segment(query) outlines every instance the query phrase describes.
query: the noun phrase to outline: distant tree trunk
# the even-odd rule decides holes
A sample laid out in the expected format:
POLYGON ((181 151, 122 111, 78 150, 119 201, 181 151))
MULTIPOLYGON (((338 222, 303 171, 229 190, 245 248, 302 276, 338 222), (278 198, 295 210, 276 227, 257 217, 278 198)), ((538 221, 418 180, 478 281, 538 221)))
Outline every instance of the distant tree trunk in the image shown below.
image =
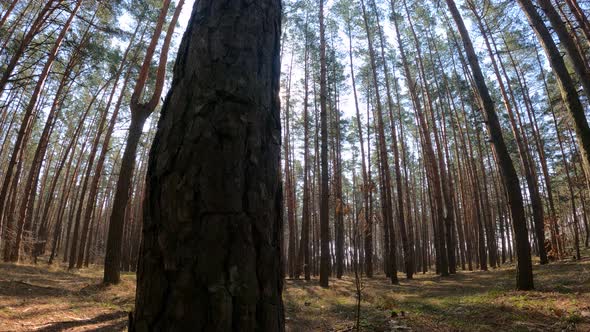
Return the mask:
POLYGON ((321 162, 320 211, 320 273, 320 286, 325 287, 329 287, 329 277, 331 273, 329 247, 330 239, 329 216, 329 184, 328 161, 328 151, 327 104, 327 79, 326 56, 325 26, 324 21, 324 4, 325 0, 319 0, 320 43, 320 114, 321 136, 321 154, 320 158, 321 162))
POLYGON ((255 6, 240 0, 219 1, 202 0, 196 2, 178 53, 171 89, 165 101, 149 161, 144 214, 143 240, 140 252, 135 312, 130 322, 129 331, 183 331, 187 330, 212 331, 285 331, 282 299, 281 224, 282 201, 279 168, 280 160, 279 51, 281 6, 278 0, 258 1, 255 6))
MULTIPOLYGON (((76 50, 72 55, 66 67, 63 75, 58 87, 38 144, 34 156, 30 170, 26 182, 23 198, 18 216, 19 220, 19 224, 17 232, 17 238, 13 250, 13 260, 17 262, 19 255, 20 243, 22 239, 22 232, 30 225, 33 218, 33 210, 36 198, 39 175, 49 142, 51 136, 59 114, 60 114, 63 100, 65 97, 61 94, 68 94, 75 78, 69 77, 80 59, 80 51, 84 48, 88 41, 89 33, 94 21, 96 15, 94 14, 82 36, 81 41, 76 50)), ((75 11, 70 15, 70 19, 66 23, 66 27, 69 27, 80 5, 79 3, 75 11)), ((67 32, 67 28, 61 32, 63 33, 67 32)))
POLYGON ((453 0, 446 0, 447 4, 461 36, 469 64, 472 70, 477 91, 479 95, 480 101, 485 113, 486 123, 497 158, 498 166, 501 171, 502 177, 507 190, 516 239, 518 264, 517 265, 517 288, 520 290, 529 290, 534 288, 533 280, 532 267, 524 207, 519 180, 509 153, 506 146, 497 114, 495 110, 494 103, 490 95, 476 54, 469 35, 460 13, 453 0))
POLYGON ((356 117, 356 123, 359 137, 362 179, 361 192, 362 190, 363 204, 362 208, 364 219, 362 230, 364 238, 365 247, 364 254, 365 273, 368 278, 373 278, 372 247, 372 224, 369 215, 369 204, 370 184, 368 178, 365 156, 364 139, 360 112, 357 92, 356 83, 353 60, 352 37, 352 29, 351 18, 347 22, 347 34, 349 41, 348 48, 353 93, 355 105, 356 117))
POLYGON ((538 4, 549 20, 553 29, 559 38, 560 44, 565 50, 571 61, 574 70, 579 80, 582 85, 588 99, 590 99, 590 70, 587 62, 583 55, 580 53, 575 41, 570 34, 565 24, 561 19, 560 15, 553 6, 550 0, 537 0, 538 4))
MULTIPOLYGON (((65 165, 67 164, 68 171, 66 171, 66 176, 64 180, 64 184, 68 181, 69 167, 74 153, 70 154, 70 152, 77 144, 89 112, 94 105, 95 101, 101 93, 108 85, 111 81, 107 81, 95 94, 93 94, 89 103, 79 121, 70 141, 64 150, 62 158, 55 172, 47 194, 45 205, 41 214, 40 225, 37 233, 37 237, 33 252, 34 260, 38 256, 44 254, 47 243, 47 239, 49 234, 49 211, 52 204, 60 175, 65 165), (69 157, 70 163, 67 163, 69 157)), ((61 232, 61 219, 59 221, 59 232, 61 232)), ((62 192, 66 189, 63 186, 62 192)))
POLYGON ((590 44, 590 23, 584 12, 576 0, 565 0, 565 1, 574 15, 584 35, 590 44))
MULTIPOLYGON (((437 224, 433 227, 435 236, 435 245, 437 256, 438 267, 437 272, 443 275, 449 275, 447 253, 445 249, 444 224, 444 206, 442 192, 441 181, 434 151, 430 138, 429 130, 424 115, 421 102, 418 95, 417 88, 417 83, 414 77, 410 71, 409 63, 406 54, 406 50, 401 37, 399 21, 397 13, 393 13, 392 18, 395 27, 398 44, 404 75, 407 81, 407 85, 415 112, 415 117, 419 127, 418 131, 419 138, 422 144, 424 155, 424 166, 427 171, 426 173, 430 184, 429 189, 432 193, 434 200, 432 220, 437 224)), ((395 8, 394 1, 391 8, 395 8)))
POLYGON ((304 66, 304 97, 303 104, 304 148, 304 168, 302 213, 301 236, 295 276, 298 278, 303 271, 305 280, 310 281, 311 279, 310 235, 311 211, 313 206, 311 199, 310 185, 309 181, 311 168, 309 150, 310 131, 309 96, 309 52, 308 37, 309 33, 307 19, 306 17, 305 33, 304 66))
MULTIPOLYGON (((519 69, 510 49, 507 46, 507 53, 517 76, 517 81, 521 89, 525 104, 529 121, 532 125, 532 130, 536 148, 539 156, 544 181, 547 192, 547 199, 549 206, 549 225, 552 245, 558 255, 561 256, 559 248, 559 228, 557 224, 557 214, 553 194, 553 188, 550 177, 546 154, 545 153, 545 145, 540 133, 539 124, 530 95, 525 76, 519 69)), ((546 83, 544 73, 542 73, 544 86, 546 86, 546 83)), ((536 58, 540 62, 538 52, 535 52, 536 58)), ((546 87, 547 96, 550 96, 546 87)), ((503 38, 505 45, 506 43, 505 37, 503 38)))
POLYGON ((166 69, 168 52, 176 24, 182 8, 184 4, 184 0, 179 1, 169 24, 160 55, 153 94, 146 103, 141 103, 141 97, 144 90, 155 49, 161 34, 171 0, 166 0, 161 8, 156 28, 148 47, 130 103, 131 113, 131 121, 127 140, 120 167, 111 216, 109 222, 109 227, 105 257, 105 264, 103 282, 109 284, 117 284, 120 279, 119 269, 121 252, 122 230, 124 226, 125 216, 125 209, 129 201, 131 190, 131 185, 134 175, 136 154, 145 122, 158 105, 163 89, 166 69))
POLYGON ((386 88, 388 111, 389 111, 392 143, 392 148, 394 156, 394 162, 395 176, 397 195, 398 223, 399 231, 402 242, 404 265, 407 279, 412 279, 414 271, 414 260, 411 252, 407 229, 406 225, 403 183, 398 143, 398 135, 394 119, 395 119, 393 112, 394 105, 392 95, 390 80, 390 75, 387 64, 388 63, 385 52, 385 42, 383 32, 381 27, 380 20, 374 0, 372 2, 377 18, 377 24, 380 43, 381 58, 383 66, 386 88))
MULTIPOLYGON (((540 16, 531 0, 517 0, 520 6, 526 15, 541 44, 544 49, 558 82, 562 98, 565 104, 567 110, 572 119, 586 175, 590 178, 590 130, 585 113, 584 108, 581 102, 575 85, 569 73, 564 60, 541 16, 540 16)), ((585 86, 586 94, 590 97, 590 87, 585 86)))
POLYGON ((291 87, 294 49, 291 54, 291 61, 289 67, 289 73, 286 79, 287 80, 286 95, 285 102, 283 148, 284 146, 284 180, 285 184, 284 188, 286 204, 286 208, 288 231, 287 262, 287 273, 290 278, 295 278, 296 237, 295 212, 294 184, 292 175, 290 141, 290 109, 291 87))
POLYGON ((497 82, 498 82, 511 127, 517 146, 522 168, 526 181, 530 197, 538 250, 541 264, 548 263, 547 255, 544 246, 545 235, 544 234, 544 209, 539 189, 536 173, 533 165, 531 165, 531 160, 528 143, 525 135, 521 135, 517 121, 519 111, 517 103, 514 103, 514 110, 510 101, 514 101, 514 95, 503 63, 500 57, 497 62, 494 53, 499 54, 492 34, 488 36, 487 25, 485 27, 483 21, 476 8, 472 7, 471 9, 474 14, 476 21, 481 32, 493 67, 497 82), (500 68, 506 79, 506 84, 505 86, 500 70, 500 68))
MULTIPOLYGON (((9 184, 10 184, 19 153, 26 145, 26 133, 32 129, 35 119, 34 117, 35 109, 45 83, 56 58, 59 50, 82 2, 78 0, 68 19, 64 24, 51 49, 48 54, 47 58, 36 82, 35 87, 25 108, 22 121, 21 126, 18 132, 11 158, 9 162, 7 170, 4 176, 4 181, 0 190, 0 223, 4 215, 12 219, 12 214, 5 212, 4 207, 7 197, 9 184)), ((20 219, 16 228, 17 234, 13 242, 11 241, 5 247, 5 260, 14 261, 18 259, 18 248, 14 250, 16 243, 20 244, 20 240, 19 231, 22 227, 23 219, 21 223, 20 219)), ((10 66, 13 64, 14 56, 0 79, 0 93, 1 93, 9 79, 11 71, 15 68, 10 66)), ((44 19, 39 16, 35 22, 41 24, 44 19), (41 22, 36 21, 41 19, 41 22)), ((48 5, 42 9, 49 11, 51 7, 46 7, 54 1, 48 1, 48 5)), ((26 35, 25 39, 30 37, 32 41, 33 36, 26 35)), ((14 176, 15 181, 18 181, 18 177, 14 176)), ((22 46, 28 40, 23 40, 22 46)), ((14 63, 16 67, 17 58, 14 63)), ((31 33, 34 27, 31 27, 31 33)), ((23 47, 22 52, 25 52, 23 47)))
POLYGON ((369 53, 372 78, 372 82, 375 89, 375 113, 377 125, 378 149, 378 153, 380 162, 381 186, 381 199, 383 219, 383 223, 385 227, 385 231, 384 235, 390 242, 384 241, 385 263, 386 272, 389 272, 390 281, 394 284, 399 283, 397 275, 396 250, 395 241, 390 241, 395 239, 393 227, 392 193, 391 184, 391 175, 387 153, 387 147, 385 137, 384 123, 383 116, 377 71, 377 61, 374 47, 372 37, 368 14, 366 11, 364 1, 361 0, 363 19, 369 47, 369 53))
MULTIPOLYGON (((335 80, 333 89, 334 95, 334 103, 332 109, 332 129, 335 134, 333 136, 333 159, 333 178, 334 212, 334 239, 335 273, 337 278, 341 280, 345 267, 344 255, 345 257, 345 234, 344 217, 346 205, 344 199, 342 187, 342 166, 341 143, 341 131, 340 122, 339 97, 336 82, 335 80)), ((335 66, 332 66, 334 78, 336 77, 335 66)), ((332 51, 336 49, 332 44, 332 51)), ((332 53, 332 59, 335 58, 334 53, 332 53)), ((337 64, 333 60, 331 64, 337 64)))
POLYGON ((3 14, 0 19, 0 27, 1 29, 4 25, 8 17, 9 17, 17 3, 20 1, 18 0, 13 0, 10 4, 9 6, 3 14))
POLYGON ((321 201, 321 170, 320 137, 321 126, 320 123, 320 115, 317 103, 317 86, 315 78, 315 75, 312 75, 313 79, 314 101, 314 120, 315 124, 314 137, 314 171, 312 191, 315 195, 313 200, 314 204, 312 211, 314 211, 312 220, 313 222, 312 233, 313 237, 312 241, 313 245, 313 275, 316 276, 319 274, 320 260, 320 235, 319 214, 318 212, 321 201))
MULTIPOLYGON (((4 91, 14 70, 17 66, 19 61, 24 54, 27 48, 34 38, 39 32, 49 17, 63 0, 48 0, 38 13, 36 17, 12 54, 11 58, 3 69, 2 75, 0 78, 0 93, 4 91)), ((1 205, 0 210, 1 212, 1 205)))

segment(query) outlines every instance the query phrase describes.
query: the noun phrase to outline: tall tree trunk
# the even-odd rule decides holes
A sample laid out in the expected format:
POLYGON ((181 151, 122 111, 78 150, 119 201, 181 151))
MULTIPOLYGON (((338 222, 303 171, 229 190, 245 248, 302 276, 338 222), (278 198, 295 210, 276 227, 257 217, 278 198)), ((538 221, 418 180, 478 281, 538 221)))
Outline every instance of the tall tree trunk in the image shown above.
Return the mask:
MULTIPOLYGON (((145 122, 158 105, 163 90, 167 61, 168 52, 171 42, 173 33, 181 11, 184 4, 184 0, 179 1, 169 24, 161 51, 155 81, 155 86, 151 96, 146 103, 141 103, 141 97, 144 90, 155 49, 161 34, 171 0, 166 0, 161 9, 154 33, 148 47, 130 103, 131 113, 131 121, 127 140, 120 167, 111 216, 110 216, 105 257, 105 264, 103 282, 109 284, 117 284, 120 280, 119 268, 121 256, 121 246, 125 215, 125 209, 129 201, 131 190, 131 184, 134 176, 136 153, 145 122)), ((141 24, 138 24, 137 30, 141 24)))
POLYGON ((327 79, 326 56, 325 24, 324 21, 324 4, 325 0, 319 0, 320 44, 320 115, 321 137, 321 154, 320 158, 321 162, 320 211, 320 273, 320 286, 325 287, 329 287, 329 277, 331 272, 329 246, 330 240, 329 215, 329 184, 328 161, 328 153, 327 102, 327 79))
MULTIPOLYGON (((375 115, 377 124, 378 152, 381 167, 380 168, 382 183, 381 193, 382 199, 383 223, 385 227, 385 236, 389 239, 395 239, 393 227, 393 221, 392 196, 391 181, 391 175, 387 153, 387 145, 386 145, 383 115, 377 70, 377 62, 368 14, 365 8, 364 0, 361 1, 364 25, 366 31, 369 48, 369 52, 372 80, 375 90, 375 115)), ((390 279, 393 284, 399 283, 397 275, 396 250, 395 241, 391 241, 385 243, 386 271, 389 272, 390 279)))
MULTIPOLYGON (((4 181, 0 193, 0 222, 3 217, 12 217, 5 213, 4 206, 7 198, 8 190, 17 160, 16 159, 20 152, 26 145, 26 132, 31 129, 35 120, 34 113, 38 101, 45 83, 56 58, 59 50, 82 2, 78 0, 68 19, 63 26, 52 47, 48 54, 47 58, 36 83, 30 99, 25 109, 22 121, 7 170, 4 176, 4 181)), ((12 70, 10 66, 12 61, 5 70, 4 74, 0 80, 0 92, 3 90, 12 70)), ((9 256, 12 261, 18 258, 18 254, 13 251, 9 256)), ((50 10, 50 7, 44 7, 43 10, 50 10)), ((9 248, 15 248, 12 243, 9 248)), ((16 237, 14 243, 19 242, 16 237)), ((48 1, 48 5, 54 1, 48 1)), ((18 225, 17 230, 22 226, 18 225)), ((28 34, 25 38, 29 38, 28 34)))
POLYGON ((347 34, 349 42, 348 46, 351 77, 354 100, 355 104, 356 118, 356 122, 358 133, 361 154, 360 156, 361 160, 362 180, 361 190, 363 199, 363 205, 362 209, 364 218, 363 219, 362 230, 364 238, 365 247, 364 248, 364 257, 365 273, 368 278, 372 278, 373 274, 372 251, 372 226, 371 219, 369 216, 369 206, 370 184, 368 178, 366 161, 365 160, 365 152, 363 130, 358 99, 353 59, 352 36, 352 23, 350 18, 347 22, 347 34))
POLYGON ((279 53, 281 4, 278 0, 258 1, 255 7, 239 0, 223 1, 203 0, 196 2, 178 53, 172 86, 164 104, 149 163, 144 214, 143 240, 140 254, 135 312, 130 323, 129 331, 192 330, 221 331, 285 331, 282 299, 281 226, 280 144, 279 93, 280 60, 279 53))
POLYGON ((509 78, 507 74, 501 58, 496 59, 494 52, 498 55, 498 52, 493 35, 488 35, 487 23, 485 27, 483 21, 476 8, 471 7, 480 31, 482 34, 494 71, 501 93, 508 116, 510 125, 515 139, 521 163, 523 173, 524 173, 530 197, 538 250, 541 264, 548 263, 547 255, 544 246, 545 237, 544 232, 544 210, 535 170, 532 164, 528 145, 526 140, 526 136, 521 135, 517 120, 519 111, 518 104, 514 102, 514 110, 511 101, 514 101, 514 94, 510 85, 509 78), (506 78, 506 86, 504 83, 500 69, 506 78))
MULTIPOLYGON (((429 130, 423 113, 422 106, 417 90, 417 84, 410 70, 409 63, 406 54, 406 49, 402 42, 399 20, 396 13, 393 13, 392 18, 396 32, 396 36, 403 68, 404 75, 407 81, 407 85, 415 112, 415 116, 419 127, 418 131, 419 138, 422 144, 424 155, 424 165, 427 170, 427 174, 430 184, 429 188, 432 192, 434 200, 434 206, 433 222, 439 224, 432 228, 435 230, 435 246, 437 254, 438 272, 444 275, 448 275, 448 257, 445 248, 444 228, 442 226, 445 218, 442 192, 441 181, 434 151, 430 138, 429 130)), ((395 8, 394 1, 391 8, 395 8)))
POLYGON ((292 175, 290 143, 290 105, 292 73, 293 65, 294 49, 291 54, 291 59, 289 67, 289 73, 287 78, 286 96, 285 103, 283 147, 284 147, 284 180, 285 184, 284 188, 286 203, 286 209, 288 229, 287 264, 287 273, 290 278, 295 278, 296 232, 295 218, 296 210, 295 212, 294 184, 292 175))
MULTIPOLYGON (((557 224, 557 214, 553 194, 553 188, 550 177, 546 154, 545 153, 545 145, 540 133, 539 124, 530 95, 530 94, 524 73, 519 71, 519 69, 510 49, 507 46, 507 53, 511 63, 516 73, 518 83, 521 89, 529 121, 532 126, 532 131, 541 166, 544 182, 547 193, 547 199, 549 206, 549 225, 552 245, 559 257, 559 238, 559 228, 557 224)), ((544 85, 546 85, 544 74, 542 72, 544 85)), ((540 61, 537 51, 536 54, 537 61, 540 61)), ((505 38, 503 37, 504 43, 506 44, 505 38)))
POLYGON ((565 0, 571 11, 574 15, 588 42, 590 43, 590 23, 584 12, 576 0, 565 0))
POLYGON ((393 110, 394 106, 392 95, 389 73, 385 51, 385 42, 380 22, 379 14, 374 0, 372 2, 377 18, 377 24, 380 43, 381 58, 383 66, 385 82, 386 86, 387 102, 391 126, 392 148, 394 155, 394 161, 395 177, 397 194, 398 222, 399 232, 401 236, 405 270, 407 279, 413 279, 414 265, 413 256, 411 252, 406 223, 403 185, 400 162, 400 156, 398 142, 398 136, 394 118, 393 110))
POLYGON ((453 0, 445 0, 459 31, 472 72, 477 91, 479 95, 480 101, 485 113, 486 123, 497 158, 498 167, 501 171, 502 177, 508 193, 508 200, 510 205, 517 246, 517 288, 520 290, 529 290, 534 288, 532 269, 532 263, 531 261, 524 207, 519 181, 511 158, 506 146, 497 114, 495 110, 494 103, 485 82, 485 79, 478 60, 469 35, 460 13, 453 0))
POLYGON ((580 53, 575 41, 570 34, 565 24, 561 19, 560 15, 553 6, 550 0, 537 0, 538 4, 549 20, 553 29, 559 38, 560 44, 565 50, 571 61, 574 70, 583 88, 588 99, 590 99, 590 70, 587 62, 583 55, 580 53))
MULTIPOLYGON (((101 92, 112 82, 109 80, 93 94, 89 103, 80 119, 72 136, 72 138, 65 149, 61 160, 55 172, 47 194, 47 198, 41 216, 41 224, 38 231, 35 246, 33 253, 34 258, 40 255, 44 254, 48 236, 49 226, 49 210, 51 208, 60 175, 66 163, 69 170, 71 159, 70 157, 70 163, 67 163, 69 156, 73 156, 74 152, 70 155, 70 151, 77 145, 80 134, 84 127, 84 124, 90 111, 101 92)), ((64 179, 64 183, 67 183, 69 171, 67 171, 64 179)), ((59 227, 61 233, 61 223, 59 227)), ((65 190, 65 186, 62 190, 65 190)))
POLYGON ((301 236, 295 276, 297 279, 302 272, 306 281, 311 280, 310 234, 311 210, 313 207, 309 181, 311 165, 310 164, 309 142, 310 138, 309 128, 310 124, 309 103, 309 52, 308 37, 309 33, 308 29, 307 16, 304 31, 305 35, 304 56, 304 97, 303 104, 304 148, 304 160, 303 189, 302 215, 301 232, 301 236))
MULTIPOLYGON (((585 173, 590 179, 590 130, 585 113, 584 108, 581 102, 575 85, 569 73, 563 58, 542 18, 537 11, 531 0, 517 0, 520 6, 526 15, 529 22, 536 34, 546 54, 557 79, 561 95, 569 115, 571 116, 582 158, 585 173)), ((585 93, 590 97, 590 88, 587 88, 585 93)))

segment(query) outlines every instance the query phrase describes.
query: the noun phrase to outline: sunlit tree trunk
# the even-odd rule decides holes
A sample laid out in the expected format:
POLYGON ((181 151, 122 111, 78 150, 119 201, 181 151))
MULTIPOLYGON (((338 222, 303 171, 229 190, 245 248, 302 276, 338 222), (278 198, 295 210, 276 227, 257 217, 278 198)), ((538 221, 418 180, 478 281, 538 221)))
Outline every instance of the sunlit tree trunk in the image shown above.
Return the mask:
MULTIPOLYGON (((526 15, 529 22, 536 34, 546 54, 557 80, 562 98, 564 102, 569 115, 572 119, 584 166, 584 170, 588 178, 590 173, 590 130, 585 113, 584 108, 581 102, 575 85, 570 75, 560 52, 542 18, 537 11, 531 0, 517 0, 520 6, 526 15)), ((590 88, 585 88, 586 95, 590 96, 590 88)))
POLYGON ((495 109, 494 103, 490 95, 478 60, 469 35, 460 13, 453 0, 446 0, 447 4, 461 36, 469 64, 471 68, 481 105, 483 107, 487 126, 497 159, 498 166, 501 171, 502 177, 507 190, 514 228, 517 248, 517 288, 520 290, 529 290, 534 288, 532 270, 532 266, 523 201, 520 189, 520 183, 503 137, 501 127, 495 109))
POLYGON ((147 102, 141 102, 141 98, 146 87, 146 83, 154 54, 156 46, 160 37, 170 4, 170 0, 166 0, 161 8, 156 27, 149 45, 130 101, 131 119, 127 140, 121 161, 119 176, 116 187, 111 216, 109 220, 109 227, 105 257, 105 265, 103 283, 118 283, 120 278, 119 273, 119 268, 122 234, 125 218, 125 208, 129 201, 132 181, 134 177, 136 153, 145 123, 157 106, 161 97, 164 85, 168 53, 175 27, 185 0, 180 0, 177 5, 168 27, 161 51, 157 69, 154 88, 147 102))

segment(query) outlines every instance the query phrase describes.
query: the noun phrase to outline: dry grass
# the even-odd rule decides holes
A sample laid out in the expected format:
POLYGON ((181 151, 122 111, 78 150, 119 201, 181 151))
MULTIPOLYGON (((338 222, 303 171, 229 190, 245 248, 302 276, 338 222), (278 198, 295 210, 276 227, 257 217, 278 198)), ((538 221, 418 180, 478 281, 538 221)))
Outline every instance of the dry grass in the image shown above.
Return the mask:
MULTIPOLYGON (((535 266, 535 281, 537 290, 529 292, 514 291, 515 271, 510 267, 487 272, 462 272, 454 276, 443 278, 430 274, 416 276, 414 280, 400 279, 400 285, 392 285, 383 277, 365 280, 361 318, 362 331, 391 331, 398 327, 408 327, 416 331, 590 331, 590 259, 582 262, 553 263, 547 266, 535 266)), ((317 286, 317 282, 288 281, 285 296, 289 331, 351 331, 354 326, 355 307, 354 286, 352 277, 341 280, 332 280, 331 287, 327 290, 317 286)))
MULTIPOLYGON (((391 331, 403 326, 417 331, 590 331, 590 260, 576 263, 570 262, 556 263, 546 266, 535 266, 535 279, 537 290, 532 292, 518 292, 513 290, 514 270, 510 267, 488 272, 463 272, 447 278, 441 278, 431 274, 421 275, 410 281, 401 278, 401 285, 392 286, 382 277, 366 280, 363 295, 361 326, 364 331, 391 331)), ((135 290, 135 277, 131 274, 124 274, 120 285, 106 287, 99 284, 103 273, 99 268, 84 269, 76 272, 67 272, 61 267, 0 264, 0 331, 125 331, 128 312, 132 309, 135 290)), ((350 331, 355 322, 355 298, 353 279, 347 276, 341 280, 332 279, 330 290, 317 286, 317 281, 288 280, 284 294, 288 331, 350 331)))
POLYGON ((135 277, 131 275, 123 275, 121 285, 108 287, 100 285, 101 271, 97 269, 86 269, 71 273, 60 267, 49 267, 42 265, 35 266, 4 264, 0 264, 0 331, 124 331, 126 327, 128 311, 132 310, 135 285, 135 277))

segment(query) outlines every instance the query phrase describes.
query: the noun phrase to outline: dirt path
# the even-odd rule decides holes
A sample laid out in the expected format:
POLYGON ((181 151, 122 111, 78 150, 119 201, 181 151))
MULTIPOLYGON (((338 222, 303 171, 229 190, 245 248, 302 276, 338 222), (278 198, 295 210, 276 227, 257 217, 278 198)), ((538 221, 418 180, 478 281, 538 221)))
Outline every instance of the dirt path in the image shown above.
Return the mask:
MULTIPOLYGON (((412 281, 401 280, 400 286, 391 286, 385 278, 376 278, 364 283, 361 325, 365 331, 394 331, 407 329, 421 331, 590 331, 590 260, 579 263, 555 263, 548 266, 535 266, 535 279, 537 290, 532 292, 513 292, 514 270, 509 268, 487 272, 466 272, 445 279, 430 274, 419 275, 412 281)), ((128 312, 132 309, 136 278, 132 274, 123 275, 123 284, 113 287, 100 287, 101 271, 97 269, 87 269, 72 273, 56 268, 49 269, 43 265, 35 266, 0 264, 0 331, 125 331, 128 312)), ((330 290, 319 288, 316 282, 287 281, 284 295, 288 331, 351 331, 354 322, 355 302, 353 280, 346 277, 342 280, 332 280, 330 290)))

